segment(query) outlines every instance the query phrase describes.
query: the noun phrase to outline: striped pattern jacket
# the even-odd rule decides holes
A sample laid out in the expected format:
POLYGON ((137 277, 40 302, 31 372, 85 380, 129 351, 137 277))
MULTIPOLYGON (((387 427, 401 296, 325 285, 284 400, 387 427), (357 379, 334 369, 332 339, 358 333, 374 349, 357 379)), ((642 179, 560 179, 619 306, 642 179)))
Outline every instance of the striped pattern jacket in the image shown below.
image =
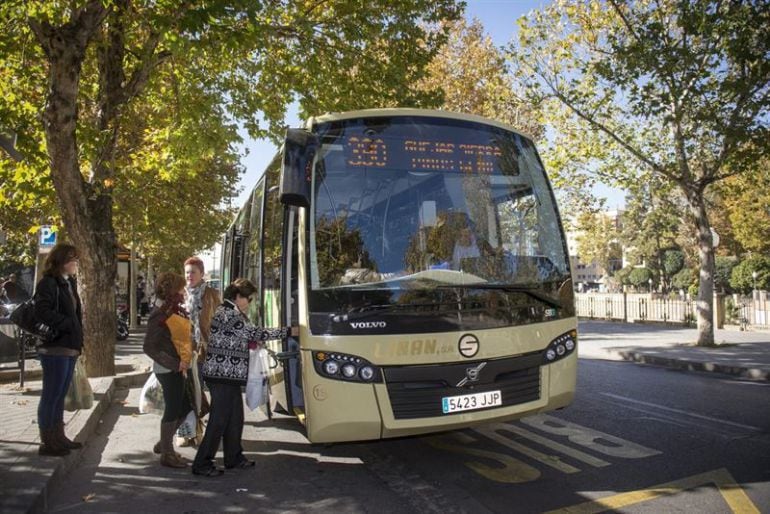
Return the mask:
POLYGON ((248 377, 249 361, 249 342, 263 341, 286 338, 290 332, 290 328, 270 329, 260 328, 251 323, 246 316, 239 311, 233 302, 226 300, 216 310, 212 320, 207 352, 205 361, 202 368, 202 373, 206 381, 210 382, 225 383, 236 385, 245 385, 248 377))

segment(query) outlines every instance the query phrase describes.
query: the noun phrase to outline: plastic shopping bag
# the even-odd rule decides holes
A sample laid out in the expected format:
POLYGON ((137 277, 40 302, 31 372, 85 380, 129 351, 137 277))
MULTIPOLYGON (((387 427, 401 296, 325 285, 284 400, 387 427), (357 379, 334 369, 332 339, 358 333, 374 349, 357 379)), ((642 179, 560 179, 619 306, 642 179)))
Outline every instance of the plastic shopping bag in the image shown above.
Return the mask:
POLYGON ((188 439, 192 439, 196 437, 198 420, 193 409, 187 415, 182 423, 179 427, 176 434, 178 437, 182 437, 188 439))
POLYGON ((73 411, 85 409, 90 409, 93 405, 94 395, 87 376, 83 359, 78 359, 75 365, 72 379, 70 383, 68 391, 65 397, 64 406, 65 410, 69 411, 73 411))
POLYGON ((261 406, 265 405, 267 402, 268 389, 266 369, 263 365, 262 353, 265 349, 253 349, 249 351, 249 363, 248 378, 246 388, 246 404, 252 411, 261 406))
POLYGON ((153 372, 144 385, 140 394, 139 405, 139 412, 143 414, 151 413, 152 414, 163 415, 165 405, 164 402, 162 387, 155 374, 153 372))

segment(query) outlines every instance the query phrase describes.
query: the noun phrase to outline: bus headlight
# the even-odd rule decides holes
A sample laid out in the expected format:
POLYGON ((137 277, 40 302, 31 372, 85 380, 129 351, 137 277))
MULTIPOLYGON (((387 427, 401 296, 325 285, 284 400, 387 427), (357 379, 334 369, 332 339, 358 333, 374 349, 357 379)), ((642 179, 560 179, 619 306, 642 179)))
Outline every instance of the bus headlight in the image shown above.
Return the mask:
POLYGON ((380 369, 363 358, 349 354, 331 353, 319 351, 312 353, 314 366, 315 370, 323 377, 338 380, 354 382, 382 382, 382 375, 380 369))
POLYGON ((543 359, 546 364, 549 364, 565 357, 570 354, 575 350, 577 342, 577 330, 572 330, 559 336, 551 341, 543 353, 543 359))
POLYGON ((331 375, 336 375, 339 370, 339 365, 337 361, 333 360, 326 360, 323 364, 323 370, 326 374, 331 375))
POLYGON ((342 368, 342 375, 347 378, 351 378, 355 376, 357 371, 355 366, 352 364, 345 364, 342 368))
POLYGON ((359 374, 362 379, 366 381, 370 381, 374 378, 375 373, 374 369, 370 366, 365 366, 360 369, 359 374))

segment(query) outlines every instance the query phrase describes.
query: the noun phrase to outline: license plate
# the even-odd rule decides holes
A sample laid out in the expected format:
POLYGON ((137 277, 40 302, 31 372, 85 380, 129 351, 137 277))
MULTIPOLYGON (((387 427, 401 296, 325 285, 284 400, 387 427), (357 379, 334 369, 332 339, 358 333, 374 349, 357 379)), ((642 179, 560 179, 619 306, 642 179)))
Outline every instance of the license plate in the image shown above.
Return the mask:
POLYGON ((498 390, 479 393, 442 398, 442 409, 444 414, 462 411, 478 409, 502 405, 501 391, 498 390))

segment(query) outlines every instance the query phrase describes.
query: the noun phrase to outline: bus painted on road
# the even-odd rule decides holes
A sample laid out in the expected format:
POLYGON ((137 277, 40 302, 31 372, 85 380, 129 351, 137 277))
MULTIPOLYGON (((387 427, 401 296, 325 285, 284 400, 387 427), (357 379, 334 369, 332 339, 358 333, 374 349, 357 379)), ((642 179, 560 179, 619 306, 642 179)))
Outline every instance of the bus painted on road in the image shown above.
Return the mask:
POLYGON ((300 418, 312 443, 368 440, 418 434, 514 419, 567 406, 575 393, 577 358, 577 324, 567 248, 553 192, 532 140, 507 125, 475 116, 414 109, 378 109, 335 114, 310 119, 302 129, 289 129, 283 146, 259 180, 223 238, 222 284, 244 276, 259 286, 260 301, 251 303, 250 318, 261 327, 300 326, 299 337, 269 342, 271 405, 300 418))

